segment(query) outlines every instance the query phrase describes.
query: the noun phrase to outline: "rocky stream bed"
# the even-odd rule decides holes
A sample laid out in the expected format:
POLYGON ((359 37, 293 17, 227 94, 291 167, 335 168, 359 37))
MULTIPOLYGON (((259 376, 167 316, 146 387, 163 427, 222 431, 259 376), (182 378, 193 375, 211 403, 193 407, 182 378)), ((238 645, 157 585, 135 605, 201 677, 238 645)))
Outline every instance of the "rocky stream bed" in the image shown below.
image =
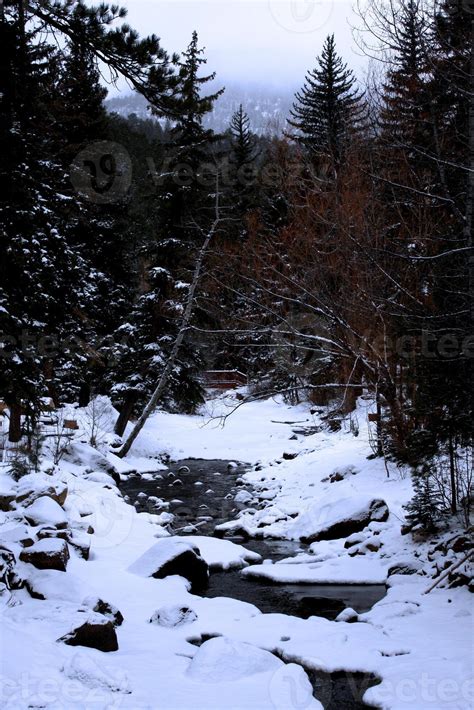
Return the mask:
MULTIPOLYGON (((246 470, 245 464, 216 460, 189 459, 170 463, 168 471, 146 475, 132 475, 121 486, 122 492, 139 511, 167 510, 174 515, 171 530, 175 536, 198 535, 213 536, 216 526, 233 518, 245 505, 234 500, 238 491, 251 490, 240 478, 246 470)), ((243 577, 238 570, 211 570, 208 588, 199 593, 206 597, 229 597, 253 604, 264 613, 279 613, 305 618, 319 616, 333 621, 340 612, 349 607, 360 613, 367 611, 386 594, 385 585, 279 584, 243 577)), ((315 697, 329 710, 354 710, 367 707, 361 700, 366 689, 378 681, 374 676, 358 673, 338 672, 332 674, 306 669, 312 683, 315 697)), ((275 561, 291 557, 305 549, 305 545, 297 541, 266 539, 246 539, 234 536, 227 538, 259 554, 263 560, 275 561)))

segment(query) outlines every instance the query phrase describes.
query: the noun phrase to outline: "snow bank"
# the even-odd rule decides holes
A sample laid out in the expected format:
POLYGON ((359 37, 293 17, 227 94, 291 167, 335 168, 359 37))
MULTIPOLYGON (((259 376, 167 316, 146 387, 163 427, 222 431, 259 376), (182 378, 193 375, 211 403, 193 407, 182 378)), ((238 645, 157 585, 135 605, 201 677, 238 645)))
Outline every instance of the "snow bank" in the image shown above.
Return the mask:
MULTIPOLYGON (((390 479, 381 460, 366 460, 370 451, 362 403, 355 415, 361 424, 359 438, 352 437, 347 427, 336 433, 294 434, 299 429, 319 424, 303 407, 288 407, 277 400, 241 406, 222 430, 217 420, 208 421, 209 408, 195 418, 159 413, 149 421, 126 466, 91 456, 87 447, 76 449, 77 458, 62 461, 50 482, 69 489, 63 508, 53 508, 75 536, 92 529, 89 561, 72 552, 66 571, 37 570, 29 563, 16 564, 27 587, 0 594, 3 693, 2 706, 9 710, 44 707, 50 710, 119 707, 132 710, 160 706, 177 710, 288 710, 320 708, 302 666, 327 671, 361 671, 377 675, 383 682, 367 691, 364 699, 387 710, 457 710, 472 707, 472 597, 465 588, 441 589, 422 595, 431 582, 426 546, 415 546, 409 537, 399 535, 404 504, 411 495, 411 482, 390 465, 390 479), (227 598, 204 598, 190 594, 190 583, 178 575, 156 580, 133 570, 139 560, 139 572, 149 571, 146 553, 168 537, 163 516, 139 514, 122 499, 103 466, 112 464, 123 475, 135 460, 142 470, 155 471, 160 466, 154 457, 167 448, 173 457, 194 456, 251 461, 258 465, 244 476, 256 501, 254 511, 242 510, 235 522, 253 534, 294 540, 311 529, 305 522, 322 505, 328 505, 327 516, 335 515, 337 501, 368 501, 375 497, 385 500, 392 514, 386 522, 371 522, 347 550, 343 540, 317 541, 304 554, 275 564, 244 568, 245 576, 260 568, 273 575, 322 575, 327 580, 373 580, 399 561, 415 574, 388 576, 388 595, 353 623, 312 617, 305 620, 281 614, 262 614, 255 606, 227 598), (110 654, 56 642, 90 618, 104 623, 105 616, 84 601, 96 597, 118 609, 126 621, 116 629, 118 650, 110 654), (180 619, 171 609, 190 609, 196 616, 192 622, 167 625, 149 622, 157 612, 172 622, 180 619), (330 481, 330 473, 346 466, 359 472, 330 481), (377 552, 362 548, 374 536, 381 543, 377 552), (47 599, 30 598, 28 588, 47 599), (199 649, 188 640, 205 641, 199 649), (295 458, 282 457, 284 452, 299 455, 295 458)), ((24 545, 37 540, 37 527, 29 526, 23 517, 26 508, 21 504, 0 513, 0 541, 18 558, 24 545)), ((189 550, 196 542, 207 562, 224 567, 252 561, 241 547, 224 540, 201 541, 196 537, 178 541, 189 550)), ((228 413, 237 402, 228 396, 212 403, 214 414, 228 413)), ((0 476, 0 489, 8 496, 18 488, 4 472, 0 476)), ((55 517, 39 503, 44 525, 51 525, 55 517)))
POLYGON ((280 562, 274 564, 254 565, 246 569, 242 570, 241 574, 248 578, 264 579, 279 583, 326 584, 353 584, 357 585, 374 584, 384 584, 387 579, 387 567, 378 558, 364 558, 338 557, 322 563, 311 563, 291 564, 280 562))
POLYGON ((234 681, 246 676, 267 672, 274 672, 284 664, 272 654, 253 646, 225 638, 220 637, 211 639, 203 644, 196 653, 188 669, 188 674, 192 677, 206 683, 219 683, 223 681, 234 681))

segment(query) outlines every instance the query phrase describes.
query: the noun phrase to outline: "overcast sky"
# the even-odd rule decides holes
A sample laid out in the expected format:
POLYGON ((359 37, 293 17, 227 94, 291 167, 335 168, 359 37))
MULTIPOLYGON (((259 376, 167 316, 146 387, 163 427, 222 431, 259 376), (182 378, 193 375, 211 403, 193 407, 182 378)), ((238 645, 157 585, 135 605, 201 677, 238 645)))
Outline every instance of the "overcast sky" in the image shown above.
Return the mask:
POLYGON ((199 34, 200 44, 205 46, 209 70, 216 71, 223 80, 238 80, 244 83, 264 83, 276 86, 300 86, 308 68, 312 68, 326 35, 334 33, 339 51, 358 75, 362 74, 365 63, 353 40, 351 27, 357 20, 352 9, 352 3, 344 0, 235 0, 228 2, 224 0, 122 0, 121 4, 129 10, 128 22, 143 35, 155 32, 162 40, 162 45, 168 52, 181 51, 186 47, 195 28, 199 34))

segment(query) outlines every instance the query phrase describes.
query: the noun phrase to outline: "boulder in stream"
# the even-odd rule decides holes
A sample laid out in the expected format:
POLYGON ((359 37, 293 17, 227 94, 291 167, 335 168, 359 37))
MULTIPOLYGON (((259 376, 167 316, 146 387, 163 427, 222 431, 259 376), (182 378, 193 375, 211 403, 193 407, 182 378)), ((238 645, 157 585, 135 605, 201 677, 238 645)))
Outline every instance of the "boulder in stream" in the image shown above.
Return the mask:
POLYGON ((311 507, 307 512, 300 516, 295 524, 295 528, 303 530, 300 536, 301 542, 310 543, 322 540, 328 540, 344 538, 361 531, 372 521, 382 522, 388 519, 389 513, 388 505, 381 499, 369 499, 361 497, 354 497, 336 500, 332 500, 325 505, 317 504, 311 507))
POLYGON ((173 539, 163 538, 146 551, 138 560, 129 567, 129 571, 141 576, 157 578, 161 579, 171 575, 177 575, 187 578, 191 583, 191 591, 195 592, 208 587, 209 573, 208 565, 201 556, 199 548, 184 539, 173 539))

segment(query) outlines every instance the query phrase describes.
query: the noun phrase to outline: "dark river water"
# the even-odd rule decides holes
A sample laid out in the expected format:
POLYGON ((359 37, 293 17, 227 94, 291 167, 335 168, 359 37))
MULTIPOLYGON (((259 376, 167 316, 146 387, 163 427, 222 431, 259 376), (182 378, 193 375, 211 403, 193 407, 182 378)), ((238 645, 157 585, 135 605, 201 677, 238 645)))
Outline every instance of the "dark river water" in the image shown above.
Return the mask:
MULTIPOLYGON (((230 468, 227 461, 190 459, 169 464, 169 471, 157 472, 152 480, 145 480, 140 476, 133 476, 121 485, 122 492, 139 511, 160 512, 166 509, 175 516, 170 532, 177 535, 195 534, 212 536, 216 525, 234 518, 240 508, 233 500, 238 490, 251 488, 242 484, 240 477, 249 468, 241 464, 230 468), (168 503, 169 507, 161 507, 157 498, 168 503)), ((213 572, 210 577, 209 587, 202 595, 208 597, 229 597, 254 604, 264 613, 282 613, 304 618, 319 616, 332 620, 347 606, 360 613, 367 611, 386 594, 386 588, 381 585, 319 585, 277 584, 242 577, 236 569, 224 572, 213 572)), ((306 669, 313 685, 315 695, 327 710, 357 710, 368 707, 361 699, 366 689, 377 682, 374 677, 359 673, 337 673, 329 674, 306 669)), ((238 537, 229 537, 232 541, 260 554, 263 558, 275 561, 293 556, 306 547, 296 541, 243 539, 238 537)))

